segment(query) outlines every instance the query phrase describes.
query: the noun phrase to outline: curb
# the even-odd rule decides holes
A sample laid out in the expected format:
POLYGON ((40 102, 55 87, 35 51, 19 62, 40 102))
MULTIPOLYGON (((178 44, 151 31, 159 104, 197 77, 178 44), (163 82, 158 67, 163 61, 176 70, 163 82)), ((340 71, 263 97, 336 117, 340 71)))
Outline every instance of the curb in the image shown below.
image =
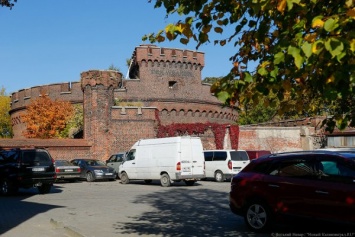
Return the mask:
POLYGON ((76 231, 74 227, 66 226, 61 222, 55 221, 55 220, 51 218, 50 220, 50 224, 57 229, 64 229, 65 233, 70 237, 85 237, 85 236, 79 233, 77 229, 76 231))

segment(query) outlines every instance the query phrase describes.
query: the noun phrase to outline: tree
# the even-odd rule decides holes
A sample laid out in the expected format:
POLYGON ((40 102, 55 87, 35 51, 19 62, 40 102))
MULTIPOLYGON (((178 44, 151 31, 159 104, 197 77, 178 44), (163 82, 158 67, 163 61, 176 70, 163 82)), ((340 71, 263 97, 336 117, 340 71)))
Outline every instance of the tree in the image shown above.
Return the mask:
POLYGON ((27 108, 27 113, 23 116, 23 120, 26 124, 26 129, 24 132, 24 136, 28 138, 49 138, 60 137, 60 133, 65 129, 66 125, 73 114, 73 107, 69 102, 56 100, 54 101, 47 96, 49 95, 41 94, 41 96, 33 101, 31 103, 27 108))
POLYGON ((108 69, 109 70, 117 71, 120 72, 120 69, 113 64, 111 64, 108 69))
POLYGON ((0 138, 11 138, 13 135, 11 119, 9 112, 11 108, 10 109, 11 98, 7 95, 4 87, 3 86, 0 90, 0 138))
POLYGON ((59 137, 64 138, 74 138, 75 134, 83 130, 84 122, 83 112, 83 108, 82 104, 77 104, 73 106, 73 112, 66 125, 63 131, 61 133, 60 131, 59 137))
POLYGON ((207 77, 203 79, 202 82, 204 83, 213 84, 219 80, 220 80, 224 77, 207 77))
POLYGON ((15 2, 17 2, 17 0, 0 0, 0 5, 2 6, 9 7, 11 10, 12 8, 13 7, 15 2))
MULTIPOLYGON (((293 100, 297 106, 298 113, 305 109, 317 114, 320 107, 325 109, 322 113, 327 112, 327 106, 332 105, 335 109, 323 122, 327 131, 333 131, 336 126, 340 129, 355 125, 355 100, 353 96, 355 85, 355 22, 355 3, 351 0, 329 1, 325 2, 320 0, 259 0, 255 1, 205 0, 194 1, 180 0, 149 0, 155 2, 154 7, 158 8, 162 7, 166 9, 167 16, 179 14, 181 19, 173 24, 168 24, 165 29, 144 36, 142 40, 148 40, 152 43, 180 39, 181 43, 186 44, 191 40, 195 40, 197 49, 201 44, 209 43, 212 33, 222 33, 234 29, 228 36, 214 40, 214 44, 223 46, 229 43, 236 47, 236 51, 230 58, 233 66, 223 79, 215 83, 211 89, 220 100, 228 105, 239 106, 242 92, 252 87, 258 92, 242 99, 249 101, 269 100, 268 94, 274 93, 280 102, 287 98, 287 101, 293 100), (304 96, 310 101, 320 104, 309 104, 304 102, 304 96), (257 67, 250 67, 256 63, 257 67)), ((281 105, 278 109, 279 114, 288 113, 289 107, 281 105)), ((265 101, 271 105, 276 103, 272 101, 265 101)))

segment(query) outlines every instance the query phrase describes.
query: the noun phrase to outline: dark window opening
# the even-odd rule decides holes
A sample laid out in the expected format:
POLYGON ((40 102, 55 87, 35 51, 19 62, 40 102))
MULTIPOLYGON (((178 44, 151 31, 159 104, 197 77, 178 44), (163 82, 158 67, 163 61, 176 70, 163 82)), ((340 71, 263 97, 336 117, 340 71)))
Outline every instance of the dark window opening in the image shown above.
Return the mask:
POLYGON ((177 84, 177 82, 175 81, 169 81, 169 89, 173 89, 177 84))

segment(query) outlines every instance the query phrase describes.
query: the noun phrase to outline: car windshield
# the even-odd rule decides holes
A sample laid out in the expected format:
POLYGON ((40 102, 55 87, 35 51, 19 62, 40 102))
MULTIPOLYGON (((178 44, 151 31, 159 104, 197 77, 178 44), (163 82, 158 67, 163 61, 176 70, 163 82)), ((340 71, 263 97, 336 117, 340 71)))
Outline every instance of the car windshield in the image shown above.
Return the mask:
POLYGON ((102 162, 98 160, 86 160, 86 164, 90 166, 104 166, 106 165, 102 162))
POLYGON ((72 166, 72 165, 69 161, 63 160, 58 160, 60 161, 55 161, 55 165, 58 166, 72 166))
POLYGON ((231 151, 230 153, 232 161, 238 161, 245 160, 249 160, 247 153, 244 151, 231 151))

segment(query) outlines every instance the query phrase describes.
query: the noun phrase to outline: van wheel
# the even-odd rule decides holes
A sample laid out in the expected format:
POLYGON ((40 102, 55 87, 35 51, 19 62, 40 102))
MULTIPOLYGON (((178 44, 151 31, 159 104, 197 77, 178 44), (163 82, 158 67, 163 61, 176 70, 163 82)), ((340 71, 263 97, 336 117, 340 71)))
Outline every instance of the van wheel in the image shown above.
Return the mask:
POLYGON ((169 175, 167 174, 162 174, 160 179, 161 183, 161 186, 165 187, 169 187, 171 185, 171 181, 169 175))
POLYGON ((49 193, 52 185, 50 184, 43 184, 40 186, 38 186, 38 189, 40 194, 45 194, 49 193))
POLYGON ((219 182, 223 182, 224 180, 224 174, 220 171, 216 171, 215 174, 215 181, 219 182))
POLYGON ((120 175, 121 183, 124 184, 128 184, 129 183, 129 179, 127 174, 128 173, 124 172, 120 175))
POLYGON ((152 183, 152 180, 148 179, 150 180, 144 180, 145 183, 148 184, 152 183))
POLYGON ((6 196, 16 193, 18 189, 17 188, 12 186, 7 180, 4 180, 1 184, 1 193, 6 196))
POLYGON ((270 226, 272 221, 271 220, 271 212, 268 206, 262 202, 260 201, 255 200, 250 202, 246 205, 245 213, 244 214, 244 218, 247 225, 250 229, 256 232, 263 232, 267 230, 270 226))
POLYGON ((92 173, 90 172, 89 172, 86 174, 86 178, 87 182, 93 182, 95 179, 92 173))
POLYGON ((193 186, 195 182, 194 180, 185 180, 185 184, 188 186, 193 186))

